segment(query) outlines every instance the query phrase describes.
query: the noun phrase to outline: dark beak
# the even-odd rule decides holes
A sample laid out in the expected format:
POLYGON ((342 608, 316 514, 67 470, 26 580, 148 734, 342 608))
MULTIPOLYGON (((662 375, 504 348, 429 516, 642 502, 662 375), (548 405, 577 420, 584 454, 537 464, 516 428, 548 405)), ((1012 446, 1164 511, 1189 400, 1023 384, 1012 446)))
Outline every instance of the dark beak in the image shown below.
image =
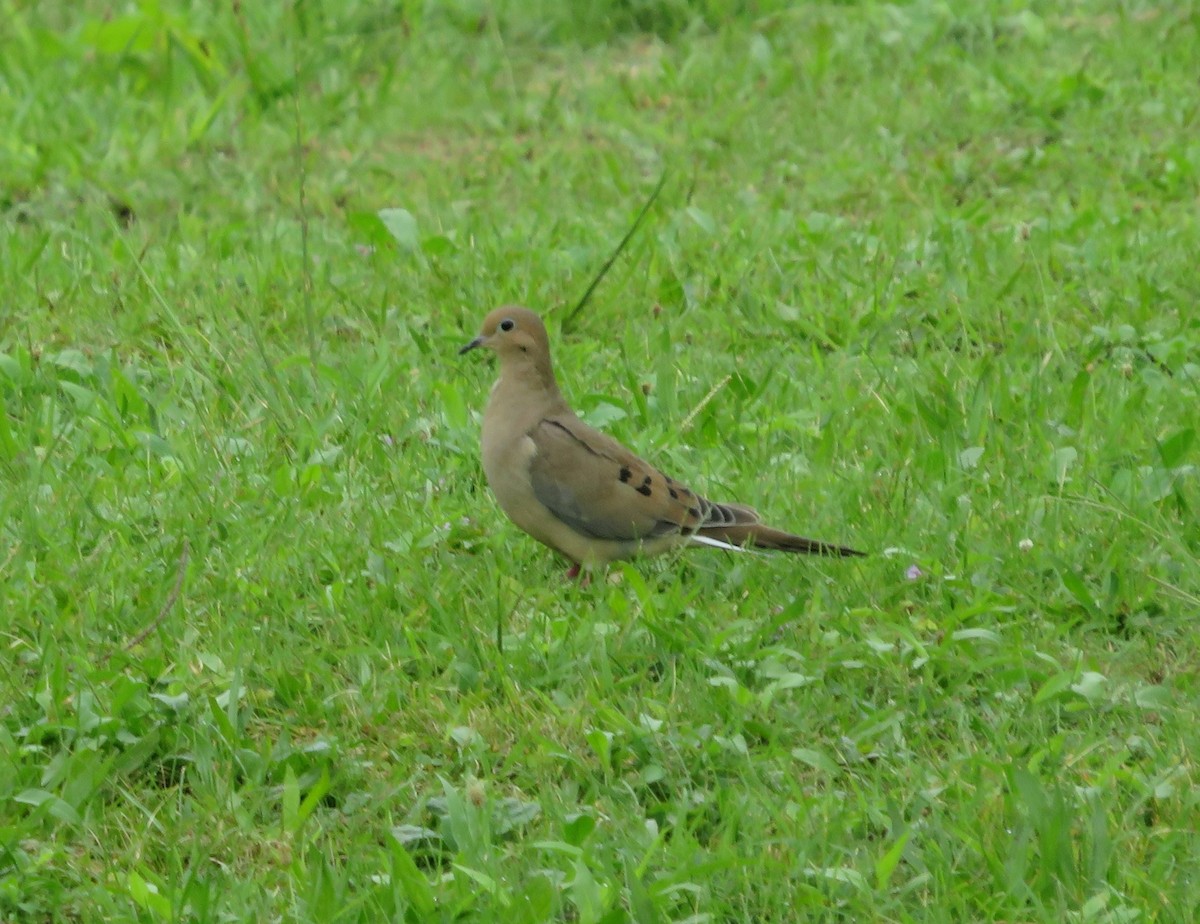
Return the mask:
POLYGON ((483 337, 480 335, 464 346, 458 351, 458 355, 462 355, 473 349, 479 347, 483 341, 483 337))

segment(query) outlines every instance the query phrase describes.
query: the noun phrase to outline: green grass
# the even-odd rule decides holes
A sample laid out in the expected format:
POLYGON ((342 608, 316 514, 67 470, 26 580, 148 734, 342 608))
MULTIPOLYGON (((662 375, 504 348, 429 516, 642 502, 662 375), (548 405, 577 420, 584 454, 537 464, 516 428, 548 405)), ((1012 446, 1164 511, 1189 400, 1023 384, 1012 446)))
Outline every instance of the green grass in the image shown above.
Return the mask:
POLYGON ((788 4, 771 0, 390 3, 0 3, 0 293, 0 641, 0 921, 578 921, 1194 922, 1200 915, 1200 634, 1200 282, 1199 17, 1188 2, 788 4), (478 420, 493 374, 486 363, 454 355, 491 307, 509 300, 547 312, 564 389, 582 413, 711 496, 755 504, 780 526, 872 551, 862 562, 692 552, 616 568, 586 589, 562 581, 563 563, 508 524, 489 496, 478 461, 478 420), (559 328, 665 171, 668 181, 643 226, 569 330, 559 328))

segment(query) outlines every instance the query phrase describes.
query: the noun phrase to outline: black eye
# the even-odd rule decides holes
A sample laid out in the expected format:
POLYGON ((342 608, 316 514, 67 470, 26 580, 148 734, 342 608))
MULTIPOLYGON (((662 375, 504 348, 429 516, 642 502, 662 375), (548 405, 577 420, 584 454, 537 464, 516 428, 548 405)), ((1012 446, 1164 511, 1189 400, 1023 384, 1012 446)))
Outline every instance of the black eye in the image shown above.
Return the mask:
POLYGON ((515 326, 515 322, 511 319, 505 319, 500 322, 499 327, 504 332, 511 331, 515 326))

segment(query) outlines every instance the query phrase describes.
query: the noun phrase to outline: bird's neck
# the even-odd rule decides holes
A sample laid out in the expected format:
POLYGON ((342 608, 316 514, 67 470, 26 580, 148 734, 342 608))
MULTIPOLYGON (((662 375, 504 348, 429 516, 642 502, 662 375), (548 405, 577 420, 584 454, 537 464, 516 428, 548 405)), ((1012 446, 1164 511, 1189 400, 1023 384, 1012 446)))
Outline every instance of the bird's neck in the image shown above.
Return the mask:
POLYGON ((543 392, 549 397, 562 398, 551 364, 548 359, 538 359, 523 354, 509 358, 501 364, 499 386, 529 392, 543 392))
POLYGON ((540 417, 565 405, 551 366, 548 361, 542 362, 521 356, 502 363, 499 376, 491 393, 489 404, 495 406, 519 407, 528 410, 529 414, 540 417))

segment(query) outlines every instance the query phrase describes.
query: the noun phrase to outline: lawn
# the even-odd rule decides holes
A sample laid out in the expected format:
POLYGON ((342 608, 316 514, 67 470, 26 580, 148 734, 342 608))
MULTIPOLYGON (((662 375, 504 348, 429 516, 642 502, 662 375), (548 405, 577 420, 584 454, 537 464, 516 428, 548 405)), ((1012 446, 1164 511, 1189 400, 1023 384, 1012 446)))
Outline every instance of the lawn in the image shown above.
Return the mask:
POLYGON ((1200 918, 1200 83, 1200 19, 1190 1, 785 3, 780 0, 679 0, 248 3, 0 1, 0 612, 0 921, 281 922, 1191 922, 1200 918), (563 579, 566 563, 518 531, 492 501, 479 462, 479 420, 495 371, 478 353, 456 356, 491 307, 523 302, 547 317, 562 387, 580 413, 708 496, 756 505, 774 525, 869 551, 863 560, 808 559, 699 550, 614 566, 587 587, 563 579))

